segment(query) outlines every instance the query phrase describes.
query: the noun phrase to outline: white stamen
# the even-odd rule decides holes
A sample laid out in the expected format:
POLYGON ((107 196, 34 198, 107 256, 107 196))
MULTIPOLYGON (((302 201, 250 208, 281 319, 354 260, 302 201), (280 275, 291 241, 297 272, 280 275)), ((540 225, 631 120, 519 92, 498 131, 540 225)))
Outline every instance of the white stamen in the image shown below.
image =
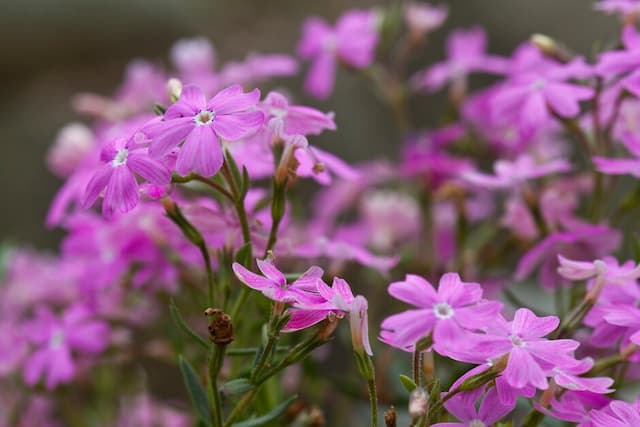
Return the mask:
POLYGON ((447 319, 451 318, 454 314, 454 311, 452 307, 448 304, 444 302, 439 302, 441 303, 438 303, 433 306, 433 310, 436 317, 440 319, 447 319))
POLYGON ((542 79, 537 79, 536 81, 532 83, 531 88, 536 91, 541 90, 546 84, 546 80, 542 79))
POLYGON ((527 346, 526 345, 526 341, 525 343, 519 336, 515 335, 511 335, 509 338, 514 346, 523 347, 527 346))
POLYGON ((208 110, 201 110, 194 118, 194 122, 199 126, 203 125, 207 125, 211 123, 214 119, 216 115, 215 112, 208 110))
POLYGON ((112 161, 112 165, 115 167, 121 166, 126 164, 128 156, 128 150, 126 149, 119 149, 117 153, 112 161))
POLYGON ((57 349, 61 347, 65 341, 65 337, 64 332, 58 329, 53 332, 53 333, 50 338, 49 343, 49 348, 53 349, 57 349))

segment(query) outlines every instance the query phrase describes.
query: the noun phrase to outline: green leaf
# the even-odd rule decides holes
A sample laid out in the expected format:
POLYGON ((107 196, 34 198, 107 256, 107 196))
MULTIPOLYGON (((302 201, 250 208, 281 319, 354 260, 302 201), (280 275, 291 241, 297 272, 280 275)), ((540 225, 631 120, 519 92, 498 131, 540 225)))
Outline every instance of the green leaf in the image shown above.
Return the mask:
POLYGON ((209 349, 210 345, 207 341, 189 327, 184 320, 178 308, 175 304, 173 298, 171 298, 169 306, 172 319, 178 328, 182 330, 184 333, 192 338, 199 344, 206 349, 209 349))
POLYGON ((248 420, 237 423, 232 424, 232 427, 255 427, 264 425, 276 419, 282 415, 293 401, 297 399, 296 394, 282 403, 275 407, 268 413, 262 416, 248 420))
POLYGON ((409 377, 401 374, 399 377, 402 384, 406 390, 410 393, 415 389, 417 388, 417 386, 415 382, 409 377))
POLYGON ((208 399, 205 391, 200 381, 196 372, 189 362, 180 355, 179 358, 179 364, 190 399, 197 413, 199 419, 208 427, 212 426, 208 399))
POLYGON ((225 161, 228 166, 237 189, 241 189, 243 184, 241 174, 237 164, 229 151, 225 149, 224 155, 225 161))
POLYGON ((244 165, 242 168, 242 178, 240 190, 241 196, 244 201, 244 199, 249 189, 250 185, 250 177, 246 167, 244 165))
POLYGON ((236 395, 244 393, 254 388, 256 386, 250 382, 248 378, 240 378, 238 379, 232 380, 222 385, 221 392, 226 395, 236 395))
POLYGON ((248 242, 241 247, 236 253, 236 261, 242 265, 246 267, 250 266, 252 259, 251 260, 252 254, 252 249, 251 244, 252 243, 248 242))

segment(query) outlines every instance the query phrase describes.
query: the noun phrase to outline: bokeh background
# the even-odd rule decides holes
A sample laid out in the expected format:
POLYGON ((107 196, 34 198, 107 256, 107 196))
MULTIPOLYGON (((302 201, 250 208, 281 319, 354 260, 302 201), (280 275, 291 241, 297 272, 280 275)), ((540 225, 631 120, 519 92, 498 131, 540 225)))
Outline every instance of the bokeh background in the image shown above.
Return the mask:
MULTIPOLYGON (((284 0, 0 0, 0 173, 0 241, 28 243, 36 247, 53 248, 59 238, 59 232, 44 229, 44 220, 48 205, 61 182, 46 170, 44 159, 46 151, 60 126, 78 118, 71 109, 70 100, 73 93, 90 91, 107 95, 119 84, 126 64, 133 58, 140 57, 166 63, 169 48, 175 40, 183 37, 206 36, 214 42, 220 62, 243 58, 247 52, 294 53, 303 18, 314 13, 332 20, 345 9, 381 5, 387 2, 359 0, 326 0, 318 1, 284 0)), ((589 55, 597 46, 595 42, 613 38, 617 29, 615 19, 592 10, 593 1, 587 0, 440 0, 450 7, 450 16, 445 27, 433 36, 413 68, 442 57, 444 36, 453 28, 480 24, 488 30, 491 52, 508 54, 516 44, 537 32, 547 34, 564 42, 574 50, 589 55)), ((335 94, 327 102, 318 102, 301 95, 302 78, 275 81, 276 86, 287 86, 298 101, 336 112, 339 132, 324 135, 320 143, 350 161, 395 155, 400 138, 388 111, 367 89, 367 83, 343 71, 339 76, 335 94)), ((418 99, 424 125, 436 123, 442 97, 418 99)))

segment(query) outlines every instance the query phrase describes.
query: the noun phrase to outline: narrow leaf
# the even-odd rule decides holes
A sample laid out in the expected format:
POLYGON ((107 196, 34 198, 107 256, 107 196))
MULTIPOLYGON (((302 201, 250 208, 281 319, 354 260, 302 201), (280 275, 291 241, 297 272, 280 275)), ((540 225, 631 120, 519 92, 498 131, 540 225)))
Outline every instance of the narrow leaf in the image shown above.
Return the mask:
POLYGON ((172 298, 169 305, 171 316, 175 324, 187 335, 194 339, 195 341, 206 349, 209 349, 210 345, 207 341, 189 327, 184 320, 178 308, 174 302, 172 298))
POLYGON ((212 426, 208 399, 205 391, 200 381, 196 372, 189 362, 180 355, 179 358, 179 364, 190 399, 195 409, 199 419, 208 427, 212 426))
POLYGON ((251 243, 248 242, 241 247, 236 253, 236 261, 247 268, 250 264, 252 259, 251 243))

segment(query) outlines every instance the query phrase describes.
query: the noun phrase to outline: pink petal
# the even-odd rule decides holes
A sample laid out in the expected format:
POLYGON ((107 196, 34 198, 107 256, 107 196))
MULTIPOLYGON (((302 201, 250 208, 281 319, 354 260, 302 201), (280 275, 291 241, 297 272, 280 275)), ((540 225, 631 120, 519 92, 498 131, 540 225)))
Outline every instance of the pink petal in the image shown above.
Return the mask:
POLYGON ((176 170, 180 175, 185 176, 192 172, 196 172, 203 176, 208 177, 215 175, 221 169, 223 162, 223 156, 221 144, 210 126, 196 126, 186 139, 178 154, 176 165, 176 170))
POLYGON ((130 153, 127 160, 127 166, 132 170, 150 182, 157 184, 168 184, 171 180, 171 171, 161 163, 148 157, 146 154, 136 153, 130 153))
POLYGON ((129 211, 137 205, 139 198, 138 185, 134 175, 125 165, 114 168, 106 190, 103 202, 103 213, 108 217, 115 211, 125 212, 129 211))
POLYGON ((283 332, 291 332, 305 329, 318 323, 324 320, 329 313, 329 311, 315 310, 288 309, 291 316, 285 327, 283 328, 283 332))
POLYGON ((525 338, 538 338, 546 335, 557 328, 559 324, 559 320, 556 316, 538 317, 530 310, 526 308, 521 308, 516 311, 512 325, 512 332, 518 334, 525 338))
POLYGON ((527 351, 519 347, 514 347, 511 351, 507 365, 503 375, 510 385, 516 388, 523 388, 529 383, 539 389, 545 389, 549 386, 545 376, 541 368, 527 351))
POLYGON ((305 90, 310 94, 321 99, 326 99, 332 92, 334 84, 336 69, 336 60, 333 53, 324 51, 317 55, 311 65, 305 80, 304 85, 305 90))
POLYGON ((186 117, 184 118, 167 121, 163 131, 153 138, 152 142, 149 147, 149 154, 151 158, 158 159, 163 157, 170 153, 181 141, 185 139, 196 126, 192 117, 186 117))
POLYGON ((170 119, 188 116, 193 116, 202 110, 206 109, 206 99, 204 93, 200 87, 191 84, 183 87, 181 94, 178 100, 168 108, 164 115, 165 118, 170 119))
POLYGON ((233 85, 224 89, 214 96, 209 102, 207 107, 216 113, 216 115, 227 115, 248 110, 256 105, 260 98, 260 93, 259 89, 255 89, 247 93, 243 93, 241 85, 233 85))
POLYGON ((108 184, 114 170, 113 166, 109 162, 98 169, 93 176, 87 185, 85 192, 84 199, 82 204, 86 208, 90 207, 96 200, 104 189, 108 184))
POLYGON ((419 276, 407 274, 405 281, 391 283, 388 287, 388 291, 390 295, 399 300, 418 307, 430 307, 438 301, 438 297, 432 285, 426 280, 419 276))
POLYGON ((264 120, 264 114, 259 111, 248 111, 238 113, 221 115, 217 115, 213 122, 213 127, 215 131, 219 136, 228 141, 236 141, 247 136, 258 129, 262 124, 264 120))
POLYGON ((274 287, 275 285, 272 281, 262 276, 256 274, 250 271, 238 263, 233 263, 232 268, 237 278, 243 283, 253 289, 260 291, 274 287))
POLYGON ((279 284, 281 287, 285 287, 287 282, 285 277, 271 262, 257 259, 256 262, 258 267, 263 274, 272 281, 279 284))

